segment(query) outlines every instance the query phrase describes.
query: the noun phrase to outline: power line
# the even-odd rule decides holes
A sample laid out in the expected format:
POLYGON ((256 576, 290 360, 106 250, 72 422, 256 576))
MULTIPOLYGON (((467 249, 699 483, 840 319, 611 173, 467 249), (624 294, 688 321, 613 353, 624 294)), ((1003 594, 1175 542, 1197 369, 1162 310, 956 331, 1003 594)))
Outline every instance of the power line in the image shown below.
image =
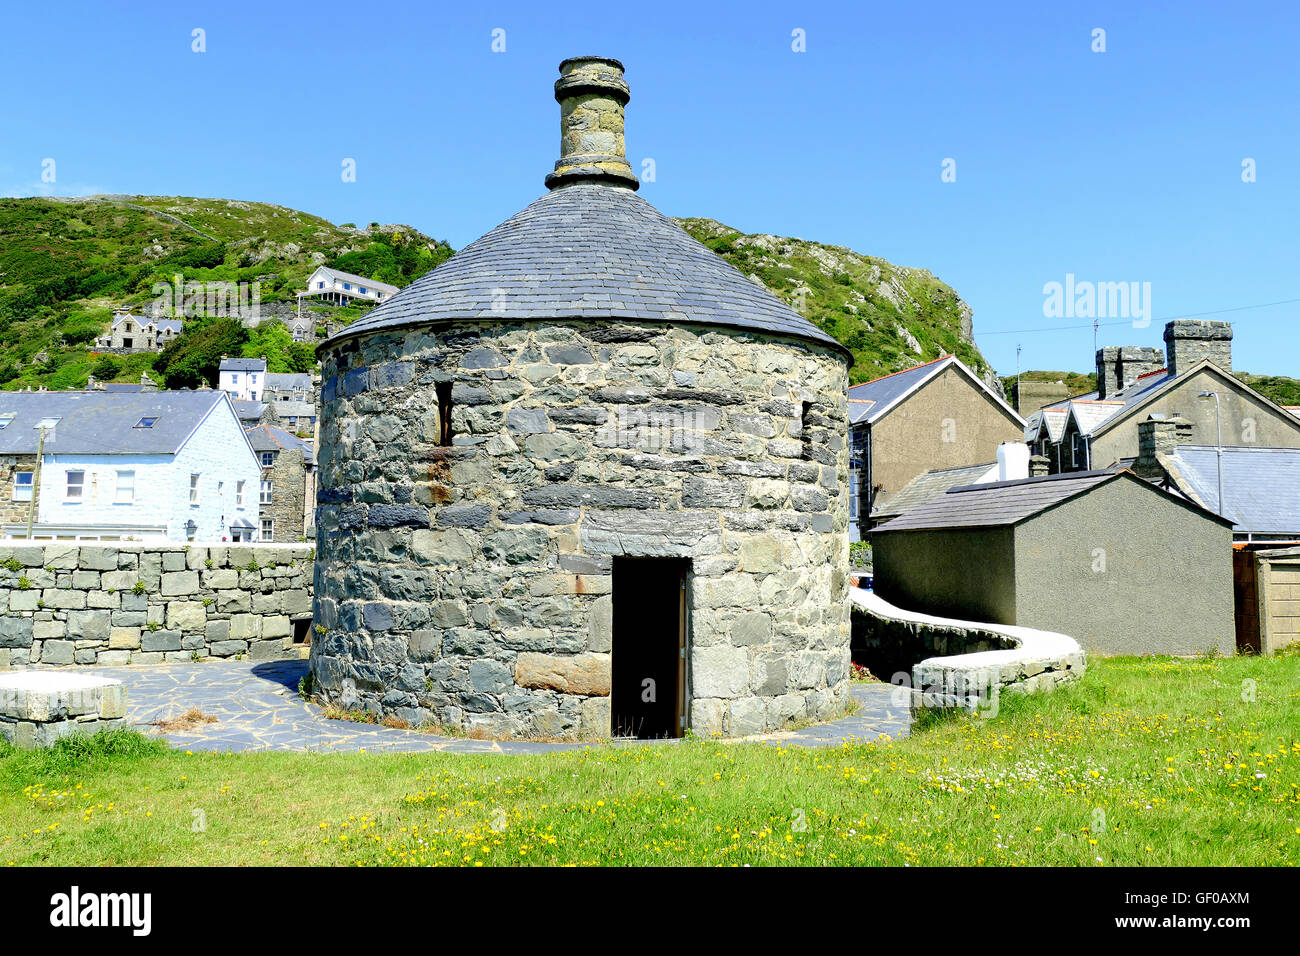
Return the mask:
MULTIPOLYGON (((1095 322, 1082 325, 1060 326, 991 331, 985 331, 978 334, 982 337, 995 335, 1055 332, 1113 326, 1128 326, 1132 324, 1132 320, 1112 322, 1095 322)), ((1181 313, 1150 320, 1154 322, 1165 322, 1180 318, 1194 318, 1273 307, 1287 304, 1300 303, 1299 297, 1274 302, 1243 306, 1193 313, 1181 313)))

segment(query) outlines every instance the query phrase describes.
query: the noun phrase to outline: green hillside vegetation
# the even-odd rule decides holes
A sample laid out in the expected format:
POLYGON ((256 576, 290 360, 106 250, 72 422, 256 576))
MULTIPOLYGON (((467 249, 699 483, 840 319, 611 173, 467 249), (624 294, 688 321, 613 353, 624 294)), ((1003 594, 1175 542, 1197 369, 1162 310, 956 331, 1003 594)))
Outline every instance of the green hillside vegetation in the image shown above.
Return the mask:
POLYGON ((1290 406, 1300 406, 1300 380, 1284 376, 1261 376, 1243 372, 1236 372, 1237 377, 1279 405, 1290 406))
POLYGON ((673 220, 746 275, 760 279, 763 285, 849 348, 856 358, 850 381, 866 381, 952 353, 978 373, 991 379, 992 371, 972 340, 970 307, 953 290, 926 270, 903 267, 841 247, 770 235, 746 235, 712 219, 692 218, 673 220))
MULTIPOLYGON (((11 388, 42 385, 55 389, 82 387, 94 367, 106 371, 117 365, 116 380, 138 381, 140 373, 155 368, 153 354, 115 356, 112 364, 94 352, 94 340, 110 326, 113 306, 141 306, 158 298, 155 283, 172 283, 178 273, 188 282, 258 283, 262 303, 292 302, 312 271, 322 264, 403 287, 452 255, 450 246, 406 226, 372 224, 365 229, 334 225, 319 217, 274 205, 230 200, 175 197, 115 196, 78 199, 36 198, 0 200, 0 386, 11 388)), ((344 323, 362 313, 362 309, 343 309, 329 316, 344 323)))
MULTIPOLYGON (((1033 382, 1062 383, 1069 391, 1070 396, 1082 395, 1096 390, 1097 384, 1096 373, 1085 373, 1062 371, 1029 370, 1021 373, 1020 377, 1023 382, 1033 382)), ((1000 381, 1007 401, 1011 402, 1013 398, 1013 389, 1016 382, 1016 375, 1000 376, 1000 381)))

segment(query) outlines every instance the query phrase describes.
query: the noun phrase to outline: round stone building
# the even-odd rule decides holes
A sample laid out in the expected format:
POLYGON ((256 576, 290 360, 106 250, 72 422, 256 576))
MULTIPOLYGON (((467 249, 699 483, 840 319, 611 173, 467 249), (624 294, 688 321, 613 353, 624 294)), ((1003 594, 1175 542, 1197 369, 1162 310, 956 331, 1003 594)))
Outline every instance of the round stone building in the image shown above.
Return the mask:
POLYGON ((547 178, 548 193, 319 347, 323 367, 312 670, 316 693, 331 704, 497 736, 610 736, 745 735, 835 715, 846 702, 849 678, 847 350, 687 234, 636 194, 638 181, 624 157, 623 118, 629 92, 618 60, 584 56, 563 61, 554 93, 561 106, 561 158, 547 178))

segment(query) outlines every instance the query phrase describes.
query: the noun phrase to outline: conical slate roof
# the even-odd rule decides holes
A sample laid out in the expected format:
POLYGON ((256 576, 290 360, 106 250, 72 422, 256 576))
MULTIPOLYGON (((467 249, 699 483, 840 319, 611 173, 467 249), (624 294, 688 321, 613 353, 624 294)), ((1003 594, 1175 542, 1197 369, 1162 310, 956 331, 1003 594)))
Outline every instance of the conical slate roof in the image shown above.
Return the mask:
POLYGON ((432 322, 467 320, 511 322, 545 319, 583 319, 694 323, 798 337, 847 352, 838 342, 688 234, 630 189, 597 182, 575 182, 546 194, 327 341, 332 342, 370 332, 432 322))

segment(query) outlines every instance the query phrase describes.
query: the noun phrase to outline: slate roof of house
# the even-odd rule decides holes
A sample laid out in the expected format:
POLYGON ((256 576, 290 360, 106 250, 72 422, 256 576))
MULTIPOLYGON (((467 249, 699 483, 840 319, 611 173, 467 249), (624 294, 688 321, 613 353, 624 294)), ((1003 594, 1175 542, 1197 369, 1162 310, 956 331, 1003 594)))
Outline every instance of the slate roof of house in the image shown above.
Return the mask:
POLYGON ((322 266, 312 272, 314 276, 317 271, 322 271, 328 275, 339 280, 357 284, 363 286, 368 290, 382 291, 392 295, 400 291, 398 287, 369 278, 322 266))
POLYGON ((237 415, 241 422, 254 421, 259 420, 266 407, 266 403, 242 400, 234 400, 233 404, 237 415))
POLYGON ((256 452, 269 451, 298 450, 302 452, 304 461, 308 463, 314 463, 314 448, 312 444, 274 425, 264 424, 246 430, 251 445, 256 452))
POLYGON ((129 312, 115 314, 111 327, 115 329, 120 324, 129 320, 136 322, 143 328, 153 327, 159 331, 170 329, 178 333, 183 330, 183 320, 172 318, 162 318, 144 317, 129 312))
POLYGON ((1041 428, 1045 425, 1049 440, 1053 442, 1059 442, 1063 434, 1066 421, 1069 413, 1067 408, 1053 407, 1045 407, 1036 411, 1028 418, 1024 433, 1026 442, 1030 443, 1038 439, 1041 428))
POLYGON ((265 358, 226 357, 221 360, 218 370, 222 372, 231 371, 265 372, 267 363, 265 358))
POLYGON ((290 391, 301 390, 310 393, 312 389, 312 377, 310 373, 268 373, 265 379, 266 383, 264 391, 290 391))
POLYGON ((952 488, 973 484, 991 473, 996 476, 998 468, 997 462, 930 470, 914 477, 880 507, 872 512, 872 518, 901 515, 947 492, 952 488))
POLYGON ((281 418, 300 417, 315 417, 317 413, 314 403, 307 401, 286 400, 273 402, 277 417, 281 418))
POLYGON ((1224 525, 1231 525, 1230 521, 1192 502, 1147 483, 1128 470, 1108 469, 958 487, 872 530, 872 534, 902 531, 1013 526, 1113 480, 1132 481, 1224 525))
MULTIPOLYGON (((1279 534, 1300 534, 1300 448, 1224 447, 1223 455, 1224 516, 1232 520, 1238 533, 1279 534)), ((1215 446, 1183 444, 1164 457, 1177 484, 1193 493, 1202 505, 1212 510, 1217 510, 1218 481, 1217 450, 1215 446)))
POLYGON ((52 439, 47 429, 44 451, 48 454, 174 454, 216 405, 230 401, 223 391, 182 391, 110 392, 97 390, 57 392, 0 392, 0 421, 14 413, 14 419, 0 430, 0 454, 34 454, 40 434, 36 424, 45 418, 57 418, 52 439), (152 427, 136 427, 142 418, 157 418, 152 427))
POLYGON ((630 190, 599 183, 579 183, 554 189, 350 325, 324 340, 323 347, 360 334, 430 322, 475 320, 506 323, 542 319, 578 319, 692 323, 791 336, 829 346, 849 357, 849 351, 766 289, 750 280, 630 190))
POLYGON ((956 367, 1023 425, 1025 421, 996 392, 953 355, 946 355, 926 363, 850 387, 849 392, 849 417, 852 424, 866 423, 872 424, 884 416, 905 398, 949 367, 956 367))
POLYGON ((872 533, 929 529, 992 527, 1014 525, 1115 478, 1117 473, 1109 471, 1092 471, 952 488, 946 493, 874 529, 872 533))

